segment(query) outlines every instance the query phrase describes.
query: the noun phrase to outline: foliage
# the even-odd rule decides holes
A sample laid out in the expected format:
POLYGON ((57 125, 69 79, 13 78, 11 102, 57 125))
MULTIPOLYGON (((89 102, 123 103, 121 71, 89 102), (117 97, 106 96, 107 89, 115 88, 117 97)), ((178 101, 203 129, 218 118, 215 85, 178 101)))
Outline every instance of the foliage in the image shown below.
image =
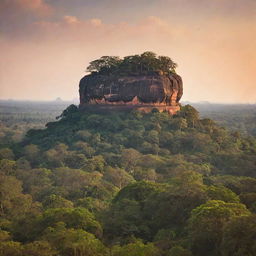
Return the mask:
POLYGON ((139 55, 135 55, 127 56, 122 59, 116 56, 103 56, 99 59, 90 62, 89 66, 87 68, 87 72, 95 73, 112 75, 117 73, 126 74, 131 74, 135 75, 146 74, 152 72, 157 72, 168 73, 172 72, 175 73, 175 69, 177 68, 177 64, 170 58, 166 56, 161 56, 157 57, 155 53, 148 51, 139 55))
POLYGON ((176 246, 172 248, 171 249, 168 253, 167 255, 170 256, 192 256, 191 252, 190 251, 179 246, 176 246))
POLYGON ((115 256, 160 256, 160 254, 157 248, 152 244, 144 244, 139 240, 130 243, 121 247, 122 246, 114 246, 112 250, 112 255, 115 256))
POLYGON ((191 216, 189 222, 191 249, 194 255, 202 255, 207 253, 210 255, 220 255, 220 246, 223 235, 223 227, 231 220, 236 217, 241 216, 246 216, 250 215, 250 213, 243 204, 237 203, 226 203, 222 201, 218 200, 212 200, 196 208, 192 211, 191 216))
POLYGON ((60 222, 54 227, 50 227, 46 229, 44 234, 43 239, 47 241, 63 255, 66 256, 101 256, 106 255, 106 250, 103 244, 91 234, 83 230, 79 229, 70 229, 66 228, 64 222, 60 222))
MULTIPOLYGON (((237 134, 219 126, 209 118, 201 119, 197 110, 188 104, 175 116, 155 111, 145 114, 137 111, 100 113, 81 111, 74 105, 65 110, 57 122, 50 122, 45 129, 31 129, 21 143, 15 143, 8 134, 12 126, 3 130, 4 134, 0 142, 0 255, 76 256, 91 255, 105 256, 114 255, 160 255, 209 256, 253 255, 255 248, 254 238, 256 205, 255 138, 237 134)), ((140 72, 140 65, 135 66, 135 59, 140 60, 141 56, 130 56, 123 59, 131 68, 129 72, 140 72)), ((147 61, 151 60, 153 67, 155 55, 151 53, 143 54, 144 72, 151 72, 151 68, 147 69, 147 61)), ((6 120, 4 125, 15 125, 14 119, 6 120)), ((33 118, 29 125, 38 124, 38 120, 33 118)))
POLYGON ((222 248, 222 256, 231 256, 254 255, 256 251, 256 243, 255 239, 256 231, 256 215, 246 216, 238 217, 233 219, 225 225, 223 233, 223 238, 221 246, 222 248))

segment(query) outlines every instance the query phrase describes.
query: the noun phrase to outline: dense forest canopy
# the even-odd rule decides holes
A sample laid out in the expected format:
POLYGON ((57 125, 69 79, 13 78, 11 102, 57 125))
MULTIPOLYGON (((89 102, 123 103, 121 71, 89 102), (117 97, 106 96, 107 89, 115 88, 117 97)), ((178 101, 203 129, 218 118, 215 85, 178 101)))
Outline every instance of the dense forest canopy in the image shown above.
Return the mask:
POLYGON ((189 105, 184 106, 174 117, 156 110, 146 114, 137 111, 125 112, 81 112, 74 104, 63 110, 58 122, 49 122, 46 129, 31 129, 21 143, 8 144, 6 140, 0 147, 0 256, 7 256, 139 256, 234 256, 255 255, 256 207, 256 179, 255 166, 256 140, 254 136, 244 137, 238 132, 231 132, 219 126, 213 120, 200 118, 198 111, 189 105))
POLYGON ((127 56, 123 58, 116 56, 103 56, 99 59, 92 61, 87 68, 87 72, 94 74, 133 74, 137 75, 146 74, 154 72, 164 73, 167 74, 172 72, 174 73, 178 65, 169 57, 165 56, 158 56, 153 52, 148 51, 139 55, 135 55, 127 56))
MULTIPOLYGON (((50 122, 55 120, 57 116, 60 116, 63 110, 73 102, 43 102, 1 101, 0 99, 0 147, 2 147, 21 141, 28 130, 34 128, 44 128, 46 123, 50 122)), ((224 127, 230 131, 236 131, 246 136, 256 136, 256 105, 238 104, 231 105, 202 103, 189 103, 193 106, 200 112, 201 118, 209 118, 213 120, 219 125, 224 127)))

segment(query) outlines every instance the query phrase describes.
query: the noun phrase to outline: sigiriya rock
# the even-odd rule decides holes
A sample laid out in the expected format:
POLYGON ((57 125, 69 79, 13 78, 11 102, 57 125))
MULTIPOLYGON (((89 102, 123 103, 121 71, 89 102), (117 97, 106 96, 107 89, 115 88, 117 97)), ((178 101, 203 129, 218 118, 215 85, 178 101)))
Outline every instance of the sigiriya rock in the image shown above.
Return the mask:
POLYGON ((79 85, 80 103, 80 109, 92 108, 107 109, 137 109, 145 112, 149 112, 153 109, 157 109, 161 112, 166 111, 173 115, 180 109, 179 100, 181 99, 183 92, 183 85, 182 78, 174 72, 168 72, 149 70, 122 72, 117 72, 121 70, 113 72, 100 72, 94 72, 91 74, 84 76, 81 80, 79 85))

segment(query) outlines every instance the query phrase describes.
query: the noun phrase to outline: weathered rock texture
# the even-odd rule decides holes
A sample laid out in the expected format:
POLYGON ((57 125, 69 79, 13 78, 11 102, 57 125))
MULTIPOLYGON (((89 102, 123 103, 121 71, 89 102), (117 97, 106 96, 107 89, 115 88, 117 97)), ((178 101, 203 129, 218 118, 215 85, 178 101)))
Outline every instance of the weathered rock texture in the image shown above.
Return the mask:
POLYGON ((155 75, 135 76, 116 76, 94 75, 88 75, 82 78, 79 85, 80 101, 80 108, 93 107, 114 109, 120 108, 124 109, 137 108, 143 111, 148 112, 155 108, 157 108, 160 112, 167 111, 172 114, 176 113, 180 108, 178 103, 183 93, 183 86, 181 77, 176 74, 167 75, 153 74, 155 75))

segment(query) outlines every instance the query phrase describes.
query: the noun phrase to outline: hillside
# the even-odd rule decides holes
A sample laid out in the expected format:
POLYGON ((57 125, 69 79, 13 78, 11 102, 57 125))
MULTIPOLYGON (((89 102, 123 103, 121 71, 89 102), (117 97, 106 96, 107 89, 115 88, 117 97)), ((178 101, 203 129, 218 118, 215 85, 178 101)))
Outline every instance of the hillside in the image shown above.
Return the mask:
POLYGON ((246 246, 244 241, 251 241, 255 231, 255 202, 256 194, 255 163, 256 138, 246 138, 236 133, 229 132, 208 119, 200 119, 197 111, 189 105, 184 106, 177 115, 172 116, 167 113, 160 113, 156 110, 150 113, 143 113, 139 111, 93 112, 80 111, 76 106, 70 105, 62 114, 59 121, 48 123, 46 129, 30 130, 22 143, 10 149, 1 149, 1 206, 1 234, 4 239, 3 245, 11 250, 28 252, 36 251, 38 255, 111 255, 126 255, 206 255, 229 255, 236 250, 232 243, 238 243, 242 252, 254 252, 253 244, 246 246), (247 235, 233 236, 239 230, 246 230, 247 235))

